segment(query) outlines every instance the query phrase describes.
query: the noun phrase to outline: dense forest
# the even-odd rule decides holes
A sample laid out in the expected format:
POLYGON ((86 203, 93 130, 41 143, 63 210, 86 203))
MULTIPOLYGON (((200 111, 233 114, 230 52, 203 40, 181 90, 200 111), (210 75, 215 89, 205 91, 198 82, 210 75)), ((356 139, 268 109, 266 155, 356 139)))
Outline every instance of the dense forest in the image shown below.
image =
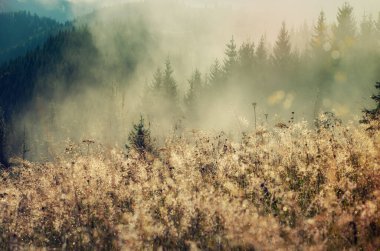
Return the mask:
POLYGON ((60 22, 65 22, 73 18, 72 11, 70 7, 70 1, 63 0, 51 1, 27 0, 29 1, 9 0, 2 0, 0 3, 0 12, 18 12, 28 10, 28 12, 35 13, 39 16, 48 17, 52 19, 56 20, 60 22), (57 4, 60 8, 51 8, 57 4))
POLYGON ((4 38, 0 37, 0 47, 12 52, 12 56, 0 66, 0 222, 0 249, 130 250, 376 250, 380 245, 380 22, 368 14, 357 20, 352 6, 346 2, 337 11, 336 18, 330 22, 322 10, 312 26, 290 27, 286 21, 279 23, 276 38, 272 41, 265 35, 255 35, 255 40, 233 34, 236 26, 229 26, 226 9, 187 6, 180 1, 144 1, 107 7, 62 25, 52 20, 25 13, 0 13, 0 21, 5 20, 4 38))
POLYGON ((63 25, 50 18, 43 18, 36 15, 33 15, 28 12, 24 11, 20 12, 9 13, 5 12, 0 12, 0 64, 20 56, 23 56, 26 52, 34 49, 44 43, 48 37, 53 35, 61 29, 62 29, 69 24, 63 25))

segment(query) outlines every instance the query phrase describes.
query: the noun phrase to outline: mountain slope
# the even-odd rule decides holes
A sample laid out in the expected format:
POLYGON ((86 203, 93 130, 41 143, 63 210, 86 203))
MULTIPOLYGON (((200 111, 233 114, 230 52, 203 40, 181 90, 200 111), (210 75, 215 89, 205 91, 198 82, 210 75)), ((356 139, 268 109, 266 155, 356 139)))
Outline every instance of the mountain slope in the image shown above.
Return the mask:
POLYGON ((2 4, 0 11, 13 12, 24 11, 28 11, 32 13, 35 13, 40 16, 44 16, 49 17, 62 22, 67 21, 73 18, 71 14, 71 3, 68 1, 50 1, 52 0, 47 1, 31 0, 26 1, 14 0, 4 0, 2 4))
POLYGON ((0 64, 6 61, 25 54, 29 50, 33 49, 42 44, 51 35, 68 25, 61 24, 52 19, 30 14, 29 12, 17 12, 13 13, 0 13, 0 64))
POLYGON ((70 61, 67 55, 67 51, 71 50, 72 54, 78 57, 86 55, 86 63, 90 63, 96 55, 96 52, 91 41, 91 37, 87 30, 83 29, 71 29, 73 30, 61 31, 55 36, 50 37, 42 47, 29 52, 25 55, 7 63, 0 67, 0 105, 5 111, 6 116, 24 109, 26 104, 32 99, 34 95, 44 96, 46 94, 51 94, 56 86, 48 81, 41 81, 40 76, 46 76, 49 74, 58 74, 61 76, 64 84, 60 88, 64 89, 68 88, 73 81, 84 69, 77 67, 76 60, 72 56, 70 61))

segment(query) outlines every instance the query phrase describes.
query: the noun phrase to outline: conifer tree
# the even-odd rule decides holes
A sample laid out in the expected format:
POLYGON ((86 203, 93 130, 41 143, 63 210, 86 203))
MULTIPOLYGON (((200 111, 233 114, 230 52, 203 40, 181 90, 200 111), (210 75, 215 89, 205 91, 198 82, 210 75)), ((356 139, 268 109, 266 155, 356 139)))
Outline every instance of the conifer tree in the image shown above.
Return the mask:
POLYGON ((195 103, 196 103, 200 96, 202 85, 202 80, 200 71, 197 68, 192 75, 188 82, 189 82, 190 87, 188 93, 186 97, 186 101, 187 105, 191 108, 194 108, 195 103))
POLYGON ((162 85, 165 98, 169 98, 170 100, 175 101, 177 100, 177 86, 175 81, 172 75, 173 73, 173 71, 170 60, 168 58, 165 64, 165 68, 162 79, 162 85))
POLYGON ((236 67, 238 56, 238 54, 235 42, 233 36, 230 41, 226 46, 225 54, 226 58, 225 57, 223 69, 224 73, 227 78, 233 73, 236 67))
POLYGON ((276 41, 275 46, 273 50, 273 64, 281 68, 285 67, 290 62, 291 56, 291 49, 289 33, 288 33, 285 22, 284 23, 283 21, 282 26, 276 41))
POLYGON ((318 19, 317 23, 314 28, 314 33, 312 37, 311 44, 314 54, 314 56, 318 56, 322 53, 326 51, 328 44, 329 40, 328 35, 328 27, 326 23, 326 20, 324 12, 322 11, 319 16, 318 19))
POLYGON ((361 27, 360 31, 360 35, 363 37, 370 37, 374 32, 375 28, 375 24, 371 16, 369 16, 365 15, 364 17, 363 15, 363 19, 360 26, 361 27))
POLYGON ((130 133, 128 138, 129 144, 128 146, 126 143, 125 147, 128 149, 132 148, 140 153, 149 152, 153 152, 153 147, 151 139, 150 130, 145 128, 144 120, 141 115, 139 123, 133 125, 133 129, 130 133))
POLYGON ((376 38, 379 39, 380 39, 380 12, 378 15, 377 21, 375 23, 375 28, 374 26, 375 30, 376 38))
POLYGON ((247 43, 243 43, 239 49, 238 54, 238 58, 239 66, 241 70, 244 74, 250 74, 252 71, 255 61, 255 54, 254 43, 246 42, 247 43))
POLYGON ((377 41, 376 36, 376 26, 374 21, 371 16, 364 15, 360 27, 360 34, 359 38, 360 42, 360 46, 365 50, 370 51, 376 48, 377 41))
POLYGON ((337 47, 343 49, 349 47, 353 45, 356 38, 356 23, 353 14, 353 7, 352 7, 347 3, 345 3, 342 7, 338 9, 337 19, 337 23, 333 30, 334 31, 335 45, 337 47))
POLYGON ((380 129, 380 82, 377 82, 375 85, 376 90, 377 88, 378 93, 374 95, 371 96, 371 97, 375 102, 375 108, 371 109, 365 109, 363 110, 364 116, 362 120, 359 122, 367 124, 372 122, 376 122, 377 123, 379 127, 378 129, 380 129))
POLYGON ((332 45, 328 33, 328 28, 323 10, 319 15, 317 23, 314 27, 314 32, 311 40, 311 44, 313 60, 314 77, 313 77, 316 81, 316 98, 314 106, 313 116, 315 121, 318 121, 322 104, 322 97, 326 95, 327 90, 332 86, 328 84, 332 81, 332 62, 331 53, 332 45))
POLYGON ((163 76, 162 72, 160 68, 157 68, 157 69, 153 76, 153 81, 152 86, 155 91, 160 92, 162 88, 163 76))
POLYGON ((257 63, 260 65, 265 65, 268 58, 268 53, 266 47, 265 37, 263 36, 262 36, 259 43, 255 54, 257 63))
POLYGON ((221 66, 218 60, 216 59, 211 67, 210 72, 208 78, 209 78, 209 82, 212 86, 213 85, 220 83, 222 80, 222 71, 221 66))

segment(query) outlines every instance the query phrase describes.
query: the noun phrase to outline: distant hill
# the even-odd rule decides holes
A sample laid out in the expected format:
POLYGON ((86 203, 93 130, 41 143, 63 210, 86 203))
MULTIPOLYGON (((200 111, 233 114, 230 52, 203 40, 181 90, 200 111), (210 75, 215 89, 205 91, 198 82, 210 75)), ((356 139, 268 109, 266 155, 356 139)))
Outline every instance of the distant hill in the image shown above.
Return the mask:
POLYGON ((0 64, 9 60, 23 55, 28 51, 44 43, 49 36, 68 25, 69 24, 64 25, 52 19, 30 14, 29 12, 21 11, 23 12, 0 13, 0 64))
POLYGON ((9 12, 28 11, 37 15, 42 16, 48 17, 58 21, 63 22, 73 19, 71 8, 71 2, 66 0, 58 1, 54 1, 48 0, 50 1, 29 0, 25 1, 15 0, 2 0, 0 4, 0 11, 9 12))
POLYGON ((79 62, 85 62, 89 67, 96 56, 96 51, 93 46, 91 36, 86 29, 72 29, 68 30, 60 31, 54 36, 51 36, 41 47, 28 52, 25 56, 19 57, 0 66, 0 105, 6 113, 6 116, 24 109, 26 104, 35 96, 44 96, 55 92, 55 88, 59 88, 63 90, 67 89, 74 81, 83 70, 78 67, 79 62), (51 75, 56 74, 61 76, 64 83, 59 87, 53 84, 49 81, 41 81, 40 77, 51 75), (70 50, 70 55, 67 54, 70 50))
POLYGON ((49 100, 55 100, 64 99, 72 91, 77 91, 87 87, 110 82, 107 76, 111 75, 114 81, 127 81, 128 76, 131 76, 137 64, 149 55, 149 47, 152 43, 152 38, 140 23, 135 24, 131 23, 120 28, 120 32, 116 32, 106 40, 112 47, 116 46, 118 55, 117 62, 109 63, 114 59, 107 54, 100 54, 89 27, 83 23, 69 28, 61 29, 51 36, 40 46, 15 59, 6 62, 0 65, 0 106, 5 112, 6 118, 24 111, 28 108, 28 103, 38 98, 43 98, 49 100), (123 36, 119 35, 123 32, 123 36))

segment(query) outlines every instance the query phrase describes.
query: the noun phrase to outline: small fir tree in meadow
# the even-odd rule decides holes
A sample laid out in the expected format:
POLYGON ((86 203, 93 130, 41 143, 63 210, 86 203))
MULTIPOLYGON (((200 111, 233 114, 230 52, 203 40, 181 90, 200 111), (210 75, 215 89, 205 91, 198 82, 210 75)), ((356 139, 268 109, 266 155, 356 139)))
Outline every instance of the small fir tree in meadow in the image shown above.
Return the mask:
POLYGON ((363 111, 364 115, 362 120, 359 122, 366 124, 370 124, 372 123, 377 124, 376 128, 379 129, 380 129, 380 82, 377 82, 375 86, 375 87, 378 91, 378 93, 371 96, 371 97, 375 102, 376 103, 376 107, 372 109, 364 109, 363 111))
POLYGON ((133 129, 130 133, 128 138, 129 144, 128 146, 126 143, 125 147, 128 149, 132 148, 140 153, 148 152, 152 152, 153 150, 152 142, 151 140, 150 129, 145 127, 145 125, 144 120, 141 115, 139 123, 133 125, 133 129))

